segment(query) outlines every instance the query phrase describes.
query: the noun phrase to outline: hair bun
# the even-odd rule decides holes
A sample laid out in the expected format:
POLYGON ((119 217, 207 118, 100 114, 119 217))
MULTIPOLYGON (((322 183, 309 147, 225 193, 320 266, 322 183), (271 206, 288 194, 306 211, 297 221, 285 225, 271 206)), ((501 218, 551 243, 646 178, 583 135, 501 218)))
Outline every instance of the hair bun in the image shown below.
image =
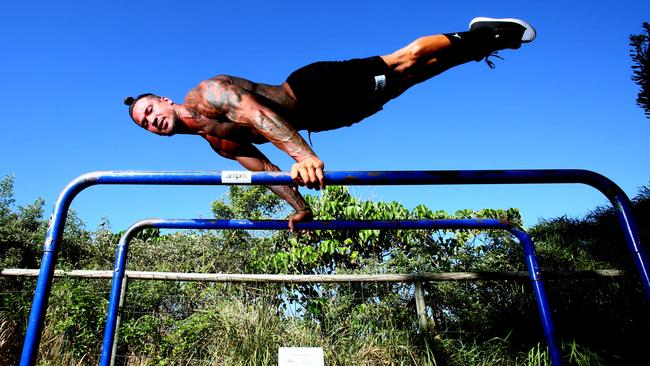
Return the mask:
POLYGON ((133 97, 129 96, 124 99, 124 104, 130 106, 134 103, 135 99, 133 97))

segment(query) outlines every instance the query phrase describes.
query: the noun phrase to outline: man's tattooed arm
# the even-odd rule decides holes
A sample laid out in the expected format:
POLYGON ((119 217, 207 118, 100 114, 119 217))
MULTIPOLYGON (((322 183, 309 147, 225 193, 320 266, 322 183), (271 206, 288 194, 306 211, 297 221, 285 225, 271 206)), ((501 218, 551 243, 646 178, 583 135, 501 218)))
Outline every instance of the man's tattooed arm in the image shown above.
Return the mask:
POLYGON ((249 126, 256 130, 277 147, 299 162, 306 158, 317 156, 299 133, 284 119, 270 108, 258 102, 253 94, 223 79, 213 79, 202 83, 200 90, 200 96, 204 100, 198 106, 197 111, 208 118, 217 115, 224 115, 233 122, 249 126))
MULTIPOLYGON (((275 165, 261 152, 256 147, 251 144, 241 144, 228 140, 218 139, 211 136, 203 136, 209 143, 213 150, 223 157, 237 161, 246 169, 252 171, 280 171, 280 169, 275 165)), ((286 201, 297 211, 310 211, 309 207, 303 197, 298 190, 288 186, 280 185, 272 185, 266 187, 271 191, 286 201)))
POLYGON ((200 97, 203 101, 197 105, 196 111, 209 118, 217 118, 224 115, 232 122, 255 129, 260 134, 277 147, 293 158, 297 163, 292 166, 291 173, 292 178, 296 184, 305 185, 309 188, 321 188, 325 186, 323 169, 324 165, 305 141, 292 126, 277 113, 270 108, 257 101, 256 96, 229 81, 227 77, 210 79, 200 84, 194 98, 200 97))

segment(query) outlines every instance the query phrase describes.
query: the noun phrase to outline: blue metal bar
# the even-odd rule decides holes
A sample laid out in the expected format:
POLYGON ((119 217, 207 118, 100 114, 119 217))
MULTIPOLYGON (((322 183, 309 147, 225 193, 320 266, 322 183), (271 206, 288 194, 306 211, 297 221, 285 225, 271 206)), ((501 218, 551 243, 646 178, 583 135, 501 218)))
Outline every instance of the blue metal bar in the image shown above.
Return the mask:
MULTIPOLYGON (((586 170, 458 170, 456 171, 423 171, 325 172, 325 182, 330 185, 426 185, 481 184, 580 183, 593 186, 607 196, 614 206, 626 239, 627 244, 636 264, 648 301, 650 301, 650 275, 647 255, 640 244, 637 227, 632 215, 630 200, 616 184, 602 175, 586 170)), ((105 171, 84 174, 71 182, 61 193, 56 203, 46 238, 40 271, 26 333, 20 365, 25 366, 35 364, 39 342, 56 262, 56 254, 62 234, 69 205, 80 191, 90 186, 100 184, 184 185, 219 185, 224 184, 289 185, 293 183, 288 172, 240 172, 234 175, 220 172, 163 172, 105 171)))
MULTIPOLYGON (((353 220, 315 221, 296 224, 296 230, 353 230, 376 229, 500 229, 509 231, 521 242, 524 249, 525 260, 536 298, 545 337, 553 365, 558 366, 562 365, 561 353, 554 336, 554 327, 552 322, 550 309, 541 279, 533 242, 529 235, 522 229, 504 220, 492 219, 440 219, 436 220, 353 220)), ((245 220, 185 219, 150 219, 140 221, 132 225, 122 236, 118 245, 106 324, 101 353, 100 366, 109 366, 115 335, 120 292, 125 272, 129 242, 140 231, 147 228, 170 229, 213 229, 230 230, 234 229, 255 230, 288 230, 287 220, 263 220, 259 221, 245 220)))
POLYGON ((523 247, 525 260, 532 283, 537 301, 538 309, 548 347, 552 365, 562 365, 561 353, 554 336, 555 332, 551 318, 551 314, 543 284, 540 277, 540 272, 534 245, 530 236, 526 232, 519 228, 513 226, 509 231, 518 238, 523 247))

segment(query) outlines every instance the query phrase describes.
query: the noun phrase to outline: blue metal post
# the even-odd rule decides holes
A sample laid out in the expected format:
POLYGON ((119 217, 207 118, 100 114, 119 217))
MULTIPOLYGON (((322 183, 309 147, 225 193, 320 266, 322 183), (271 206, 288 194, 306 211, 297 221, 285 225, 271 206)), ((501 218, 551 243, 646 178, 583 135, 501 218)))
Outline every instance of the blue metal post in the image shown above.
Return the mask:
POLYGON ((36 362, 42 329, 49 296, 58 253, 58 244, 62 237, 69 206, 76 195, 87 186, 85 182, 73 181, 62 191, 55 204, 53 213, 51 217, 44 245, 39 275, 36 286, 21 356, 20 366, 25 366, 34 365, 36 362))
POLYGON ((109 299, 109 304, 100 360, 100 365, 105 366, 109 366, 111 362, 112 349, 114 345, 115 334, 117 319, 119 308, 121 290, 124 280, 128 250, 128 244, 133 236, 139 230, 134 230, 130 227, 121 237, 117 248, 110 294, 109 299))
POLYGON ((513 228, 509 231, 518 238, 523 247, 525 260, 531 280, 537 301, 538 308, 551 360, 553 365, 561 365, 562 361, 560 349, 555 340, 554 333, 555 333, 554 326, 551 319, 551 314, 543 284, 541 280, 541 276, 533 242, 529 235, 519 228, 513 228))
MULTIPOLYGON (((479 184, 580 183, 591 185, 606 195, 614 205, 624 232, 627 244, 636 264, 648 301, 650 301, 650 275, 647 255, 639 242, 638 231, 630 210, 630 200, 620 188, 610 180, 596 173, 585 170, 460 170, 456 171, 425 171, 325 172, 326 183, 332 185, 425 185, 479 184)), ((245 178, 225 181, 221 172, 166 172, 106 171, 85 174, 75 179, 62 191, 56 204, 45 242, 40 271, 26 333, 20 365, 25 366, 35 364, 46 309, 56 262, 56 254, 62 234, 69 205, 78 192, 90 186, 100 184, 184 185, 211 185, 234 184, 273 185, 289 185, 293 183, 288 172, 239 172, 235 174, 245 178)))
MULTIPOLYGON (((496 219, 443 219, 439 220, 359 220, 315 221, 296 224, 296 230, 351 230, 374 229, 501 229, 509 231, 521 242, 524 249, 525 260, 534 290, 540 315, 541 323, 553 365, 558 366, 562 365, 561 353, 555 340, 553 323, 551 319, 550 310, 544 288, 541 280, 533 243, 528 234, 521 229, 505 221, 496 219)), ((140 221, 131 226, 122 236, 118 246, 106 325, 102 347, 100 366, 109 366, 115 334, 115 328, 119 304, 120 288, 125 271, 128 245, 132 237, 138 232, 146 228, 171 229, 227 229, 264 230, 288 230, 287 221, 279 220, 265 220, 261 221, 243 220, 180 219, 149 219, 140 221)))

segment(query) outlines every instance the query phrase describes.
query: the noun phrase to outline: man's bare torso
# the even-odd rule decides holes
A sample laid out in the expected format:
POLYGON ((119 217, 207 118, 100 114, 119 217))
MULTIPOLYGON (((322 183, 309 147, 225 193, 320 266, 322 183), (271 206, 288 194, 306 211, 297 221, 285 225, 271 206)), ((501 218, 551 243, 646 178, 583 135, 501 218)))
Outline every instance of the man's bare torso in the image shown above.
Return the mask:
POLYGON ((185 99, 185 106, 196 113, 198 118, 201 122, 204 137, 214 145, 216 139, 233 141, 239 143, 249 143, 260 144, 268 142, 267 138, 262 135, 258 130, 245 124, 234 122, 239 120, 238 116, 242 111, 239 103, 243 94, 247 94, 254 97, 256 101, 272 110, 283 117, 292 127, 296 128, 296 102, 290 87, 285 83, 281 85, 270 85, 252 82, 243 78, 225 75, 220 75, 204 81, 188 93, 185 99))

